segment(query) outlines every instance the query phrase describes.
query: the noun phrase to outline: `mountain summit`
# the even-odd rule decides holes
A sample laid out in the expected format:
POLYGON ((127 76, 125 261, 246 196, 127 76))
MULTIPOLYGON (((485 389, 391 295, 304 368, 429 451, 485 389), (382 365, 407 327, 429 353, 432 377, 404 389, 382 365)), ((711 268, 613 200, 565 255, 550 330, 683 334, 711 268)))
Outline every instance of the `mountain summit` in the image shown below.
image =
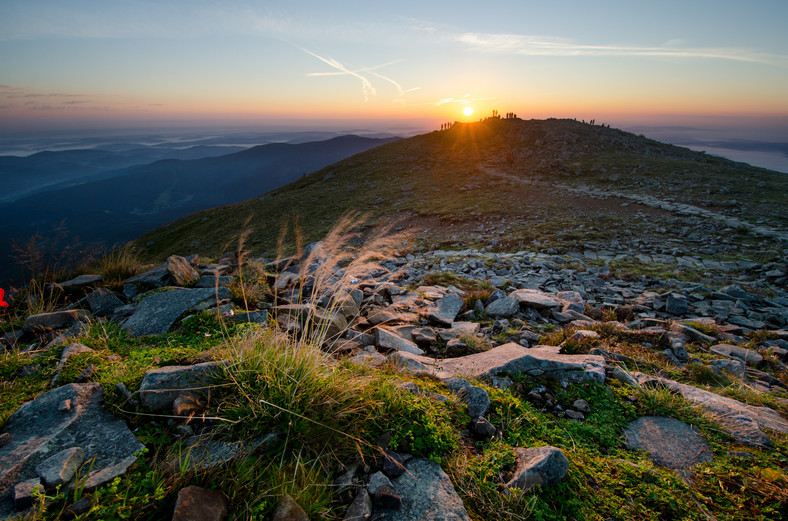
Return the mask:
POLYGON ((296 215, 306 241, 318 240, 345 211, 360 211, 375 220, 400 219, 403 225, 419 230, 419 239, 425 247, 458 245, 482 247, 499 251, 528 249, 581 252, 586 249, 631 242, 671 249, 687 243, 689 237, 701 237, 719 251, 724 248, 724 236, 740 234, 772 240, 784 237, 788 222, 788 176, 656 141, 608 127, 569 120, 534 120, 495 118, 473 123, 456 123, 450 128, 386 144, 333 164, 283 187, 238 204, 199 212, 144 235, 135 242, 148 257, 160 258, 174 252, 188 254, 195 250, 216 256, 243 231, 250 239, 244 246, 258 253, 270 252, 276 245, 282 220, 296 215))

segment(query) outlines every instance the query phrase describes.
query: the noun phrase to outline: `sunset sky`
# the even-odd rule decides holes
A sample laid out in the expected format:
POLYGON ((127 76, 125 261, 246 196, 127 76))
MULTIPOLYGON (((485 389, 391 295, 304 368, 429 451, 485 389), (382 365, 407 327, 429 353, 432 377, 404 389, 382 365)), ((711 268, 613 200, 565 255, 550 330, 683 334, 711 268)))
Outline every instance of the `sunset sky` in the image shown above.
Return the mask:
POLYGON ((788 2, 782 0, 724 1, 601 1, 419 2, 136 0, 3 0, 0 4, 0 128, 37 129, 67 126, 220 122, 252 124, 291 121, 439 122, 466 118, 461 111, 469 106, 475 110, 471 120, 492 110, 516 112, 520 117, 574 117, 602 122, 687 123, 694 118, 737 117, 783 123, 788 120, 788 2))

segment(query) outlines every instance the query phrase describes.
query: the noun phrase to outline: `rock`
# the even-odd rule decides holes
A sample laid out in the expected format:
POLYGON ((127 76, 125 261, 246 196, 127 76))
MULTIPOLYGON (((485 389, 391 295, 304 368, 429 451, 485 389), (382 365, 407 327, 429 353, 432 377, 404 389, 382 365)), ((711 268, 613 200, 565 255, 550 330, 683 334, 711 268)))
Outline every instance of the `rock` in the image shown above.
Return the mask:
POLYGON ((384 450, 384 458, 382 471, 388 478, 395 478, 401 475, 405 470, 404 460, 400 455, 389 449, 384 450))
POLYGON ((586 400, 582 399, 578 399, 573 402, 572 408, 577 411, 584 414, 588 414, 592 411, 586 400))
POLYGON ((429 315, 430 319, 438 323, 449 327, 455 319, 457 315, 464 305, 463 300, 457 295, 453 293, 450 293, 437 301, 435 306, 431 311, 429 315))
POLYGON ((667 298, 665 302, 665 309, 667 313, 678 316, 687 314, 689 310, 689 305, 687 299, 683 297, 671 294, 667 298))
POLYGON ((207 470, 219 465, 226 463, 238 458, 247 452, 249 448, 243 442, 227 442, 196 435, 190 437, 186 440, 186 444, 189 450, 188 455, 188 469, 207 470))
POLYGON ((497 434, 497 428, 486 419, 482 417, 477 418, 473 424, 473 431, 482 439, 489 439, 493 437, 497 434))
POLYGON ((739 360, 727 359, 721 360, 712 360, 708 363, 713 366, 726 371, 738 379, 743 380, 746 378, 746 370, 745 363, 739 360))
POLYGON ((293 498, 289 495, 285 495, 280 501, 270 521, 309 521, 305 512, 301 506, 297 504, 293 498))
POLYGON ((373 495, 379 487, 384 486, 392 486, 391 480, 381 472, 377 472, 371 475, 367 488, 370 495, 373 495))
POLYGON ((101 407, 102 390, 98 383, 83 384, 69 384, 43 394, 19 408, 9 419, 3 430, 11 436, 9 442, 0 449, 0 516, 12 510, 10 486, 19 482, 37 478, 36 468, 45 459, 65 449, 80 447, 84 452, 87 460, 93 460, 91 473, 84 482, 86 491, 101 485, 123 473, 136 459, 133 455, 144 447, 134 436, 123 421, 108 414, 101 407), (60 405, 68 400, 72 405, 66 410, 60 410, 60 405))
POLYGON ((451 378, 443 382, 451 391, 458 395, 463 402, 467 404, 469 414, 472 420, 475 420, 482 416, 486 415, 491 405, 491 402, 488 394, 483 388, 471 385, 468 381, 460 378, 451 378))
POLYGON ((220 286, 228 287, 231 286, 234 280, 234 277, 227 275, 215 276, 217 275, 202 275, 198 281, 194 284, 193 288, 214 288, 220 286))
POLYGON ((564 411, 564 416, 569 419, 578 421, 582 421, 586 419, 585 418, 584 414, 583 414, 578 411, 573 410, 569 409, 569 410, 564 411))
POLYGON ((134 293, 145 290, 159 288, 166 285, 171 278, 166 263, 157 266, 134 276, 126 280, 124 287, 124 294, 128 297, 127 293, 134 293))
POLYGON ((167 366, 145 372, 139 391, 140 402, 145 406, 155 411, 170 410, 176 398, 188 391, 203 397, 207 397, 210 387, 217 378, 223 374, 222 370, 223 364, 219 362, 207 362, 189 366, 167 366))
POLYGON ((366 489, 361 489, 349 507, 344 516, 343 521, 365 521, 371 518, 373 510, 370 496, 366 489))
POLYGON ((699 463, 712 461, 713 455, 706 441, 689 425, 676 419, 663 417, 641 417, 630 423, 624 434, 628 448, 647 451, 654 462, 659 465, 673 469, 682 469, 699 463))
POLYGON ((64 348, 58 363, 61 367, 67 363, 68 359, 76 355, 86 353, 94 353, 95 351, 89 347, 79 343, 70 343, 64 348))
POLYGON ((175 416, 192 417, 201 413, 205 410, 205 405, 198 394, 187 392, 177 396, 173 402, 173 415, 175 416))
POLYGON ((233 323, 244 323, 267 324, 269 316, 268 311, 264 310, 259 311, 255 311, 236 313, 225 318, 227 321, 233 323))
POLYGON ((538 309, 536 310, 556 308, 560 306, 559 300, 541 291, 532 289, 519 289, 510 293, 509 297, 517 301, 520 307, 538 309))
POLYGON ((639 373, 632 374, 641 386, 654 385, 668 388, 678 392, 690 403, 695 404, 716 415, 716 420, 725 427, 734 439, 743 444, 755 447, 771 447, 771 442, 761 429, 762 427, 782 433, 788 433, 788 421, 777 412, 767 407, 761 407, 749 405, 734 399, 725 397, 684 384, 667 379, 639 373))
POLYGON ((388 510, 399 509, 402 505, 402 499, 393 487, 385 485, 378 487, 372 497, 372 503, 377 508, 388 510))
POLYGON ((85 460, 86 455, 84 450, 79 447, 73 447, 59 452, 51 456, 37 465, 36 470, 39 477, 47 489, 54 489, 55 487, 67 484, 73 479, 80 466, 85 460))
POLYGON ((88 317, 84 311, 80 310, 67 310, 28 316, 23 324, 22 329, 25 334, 42 334, 54 330, 63 329, 69 327, 79 321, 87 321, 88 317))
POLYGON ((72 519, 89 512, 93 505, 93 497, 89 495, 83 497, 77 501, 66 506, 64 509, 62 516, 63 519, 72 519))
POLYGON ((390 324, 403 322, 402 317, 397 313, 385 308, 377 308, 367 315, 367 320, 371 325, 375 326, 386 323, 390 324))
POLYGON ((349 361, 359 365, 365 365, 371 367, 379 367, 385 364, 387 360, 386 357, 374 350, 374 348, 370 351, 364 351, 348 359, 349 361))
POLYGON ((624 384, 636 387, 640 386, 636 378, 627 370, 617 366, 614 366, 611 377, 615 379, 624 384))
POLYGON ((470 521, 470 517, 461 500, 448 477, 438 464, 433 461, 421 458, 413 458, 406 463, 406 472, 391 482, 393 487, 402 498, 402 506, 397 510, 386 512, 386 521, 438 520, 443 521, 470 521))
POLYGON ((225 495, 220 491, 202 488, 195 486, 189 486, 179 491, 172 518, 172 521, 223 521, 229 517, 229 503, 225 495))
POLYGON ((742 347, 726 344, 718 344, 711 347, 710 352, 723 356, 736 359, 746 363, 747 365, 755 367, 763 362, 763 356, 756 352, 742 347))
POLYGON ((715 341, 714 337, 707 335, 688 325, 677 323, 671 324, 671 331, 684 335, 694 341, 710 344, 715 341))
POLYGON ((423 347, 428 347, 432 344, 437 340, 437 336, 435 330, 429 327, 419 327, 421 328, 416 328, 411 331, 411 336, 413 340, 418 346, 423 347))
POLYGON ((185 286, 199 279, 199 274, 184 257, 176 255, 172 255, 166 259, 166 268, 170 276, 173 283, 178 286, 185 286))
MULTIPOLYGON (((13 507, 17 510, 23 510, 32 506, 35 500, 37 493, 44 494, 44 488, 39 479, 36 478, 17 483, 13 489, 13 507)), ((11 513, 0 510, 0 514, 5 513, 11 513)))
POLYGON ((377 345, 382 348, 387 349, 406 352, 418 355, 423 355, 424 351, 419 348, 415 343, 403 338, 390 329, 383 327, 378 327, 376 331, 377 337, 377 345))
POLYGON ((98 288, 85 297, 93 315, 97 317, 106 317, 111 316, 116 308, 124 305, 124 302, 108 289, 104 288, 98 288))
POLYGON ((569 462, 561 450, 551 446, 532 448, 514 448, 517 458, 516 468, 512 479, 506 484, 508 488, 518 488, 526 491, 536 485, 547 486, 554 486, 568 474, 569 462))
POLYGON ((63 288, 73 288, 87 286, 101 282, 103 279, 101 275, 93 274, 84 274, 76 277, 67 281, 62 282, 57 284, 63 288))
POLYGON ((484 311, 486 315, 495 318, 507 318, 516 314, 519 310, 519 303, 514 299, 509 297, 505 297, 496 300, 489 304, 484 311))
POLYGON ((332 338, 340 335, 346 331, 348 326, 347 320, 341 312, 317 308, 310 304, 289 304, 275 307, 275 315, 285 314, 299 319, 305 322, 311 331, 325 339, 332 338))
POLYGON ((221 287, 217 289, 210 288, 204 289, 176 289, 152 295, 140 302, 134 313, 122 326, 131 336, 139 336, 166 333, 178 318, 193 307, 207 303, 217 303, 222 300, 232 298, 229 288, 221 287))
POLYGON ((538 346, 530 349, 515 343, 507 343, 484 352, 456 358, 437 361, 433 359, 405 353, 399 353, 404 357, 421 364, 426 369, 439 378, 446 379, 459 375, 480 378, 486 378, 503 374, 525 374, 529 376, 562 380, 576 383, 585 382, 604 383, 606 363, 601 356, 591 355, 560 355, 558 346, 538 346))

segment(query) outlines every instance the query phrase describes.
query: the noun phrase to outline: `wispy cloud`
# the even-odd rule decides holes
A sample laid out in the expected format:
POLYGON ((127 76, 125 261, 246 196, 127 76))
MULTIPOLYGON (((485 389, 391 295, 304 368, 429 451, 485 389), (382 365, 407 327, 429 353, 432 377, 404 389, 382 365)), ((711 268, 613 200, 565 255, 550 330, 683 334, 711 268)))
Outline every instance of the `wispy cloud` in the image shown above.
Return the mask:
POLYGON ((614 45, 595 45, 580 43, 568 39, 540 36, 512 34, 478 33, 467 32, 450 34, 446 37, 481 51, 536 56, 628 56, 678 58, 684 59, 691 58, 716 59, 759 63, 782 66, 788 66, 788 57, 739 48, 727 47, 685 47, 682 40, 673 40, 660 46, 614 45))
POLYGON ((404 89, 400 83, 389 77, 374 71, 400 62, 403 60, 395 60, 370 67, 365 67, 354 70, 349 69, 337 60, 330 57, 324 57, 306 49, 298 47, 302 51, 314 57, 333 68, 337 70, 333 72, 317 72, 307 73, 307 76, 317 77, 320 76, 339 76, 348 75, 356 78, 361 82, 362 92, 366 103, 370 96, 375 96, 377 91, 371 81, 365 74, 375 77, 390 83, 397 89, 397 96, 393 101, 401 103, 405 102, 404 97, 406 93, 412 92, 420 89, 420 87, 404 89))

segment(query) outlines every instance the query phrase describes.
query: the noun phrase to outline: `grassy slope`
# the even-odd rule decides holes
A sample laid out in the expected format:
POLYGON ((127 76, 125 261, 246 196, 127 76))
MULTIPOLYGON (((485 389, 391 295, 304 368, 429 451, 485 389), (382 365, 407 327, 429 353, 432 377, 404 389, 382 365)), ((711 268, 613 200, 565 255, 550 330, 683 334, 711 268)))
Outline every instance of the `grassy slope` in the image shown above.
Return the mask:
POLYGON ((319 239, 346 211, 360 211, 374 218, 401 218, 425 231, 421 236, 437 243, 448 242, 447 221, 458 230, 490 220, 504 225, 508 233, 500 249, 521 249, 548 244, 575 250, 589 240, 610 238, 597 230, 575 231, 579 224, 599 224, 602 229, 627 227, 639 235, 650 235, 652 225, 670 228, 670 214, 639 205, 620 207, 620 201, 603 201, 557 192, 550 184, 586 185, 676 199, 753 222, 761 220, 777 230, 788 226, 788 176, 650 140, 617 130, 568 120, 491 120, 470 124, 458 124, 450 130, 426 134, 378 147, 334 164, 282 188, 238 204, 199 212, 143 235, 135 243, 148 258, 159 259, 171 253, 216 255, 233 247, 242 230, 250 232, 244 247, 256 253, 272 253, 285 221, 297 222, 307 242, 319 239), (648 224, 631 217, 638 209, 649 217, 648 224))

